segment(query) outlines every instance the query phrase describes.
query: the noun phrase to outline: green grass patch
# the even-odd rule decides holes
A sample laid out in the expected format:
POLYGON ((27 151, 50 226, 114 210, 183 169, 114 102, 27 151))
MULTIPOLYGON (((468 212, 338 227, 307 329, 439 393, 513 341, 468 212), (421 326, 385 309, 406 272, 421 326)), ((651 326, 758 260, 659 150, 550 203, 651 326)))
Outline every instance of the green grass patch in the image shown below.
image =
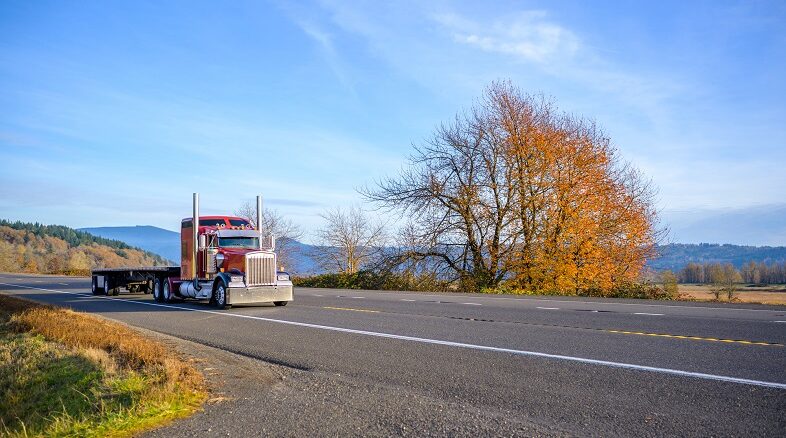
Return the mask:
POLYGON ((201 376, 195 369, 159 344, 119 324, 71 311, 32 303, 0 295, 0 435, 12 437, 37 436, 127 436, 190 414, 200 407, 206 396, 201 376), (105 333, 110 342, 99 342, 95 332, 83 337, 73 330, 88 327, 105 333))

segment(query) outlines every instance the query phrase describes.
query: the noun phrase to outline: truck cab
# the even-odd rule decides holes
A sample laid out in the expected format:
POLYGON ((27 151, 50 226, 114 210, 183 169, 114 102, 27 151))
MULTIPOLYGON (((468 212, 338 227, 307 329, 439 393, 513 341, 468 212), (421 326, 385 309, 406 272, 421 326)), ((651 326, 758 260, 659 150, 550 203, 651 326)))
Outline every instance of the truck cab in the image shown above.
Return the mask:
MULTIPOLYGON (((246 219, 234 216, 198 216, 196 233, 193 218, 184 218, 181 222, 181 278, 169 279, 175 296, 186 298, 208 299, 218 307, 240 304, 272 303, 281 306, 293 300, 292 284, 288 273, 278 270, 274 236, 262 233, 256 226, 246 219)), ((161 300, 166 300, 162 289, 161 300)))

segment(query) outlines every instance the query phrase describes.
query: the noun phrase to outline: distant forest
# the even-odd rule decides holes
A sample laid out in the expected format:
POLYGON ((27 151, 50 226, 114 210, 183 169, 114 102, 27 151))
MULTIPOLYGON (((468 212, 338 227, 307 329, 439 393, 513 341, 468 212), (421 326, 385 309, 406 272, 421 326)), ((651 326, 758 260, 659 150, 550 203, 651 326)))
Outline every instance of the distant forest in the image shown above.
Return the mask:
POLYGON ((676 272, 681 270, 690 263, 706 264, 711 263, 729 263, 739 270, 746 264, 752 261, 769 265, 782 263, 786 262, 786 247, 782 246, 777 247, 761 246, 763 247, 725 244, 681 244, 675 243, 656 247, 659 256, 646 264, 652 269, 658 271, 670 270, 676 272))
POLYGON ((679 283, 715 284, 730 281, 734 283, 744 283, 757 285, 778 284, 786 284, 786 262, 767 264, 763 262, 756 263, 752 261, 745 264, 739 269, 728 263, 690 263, 678 272, 677 276, 679 283))
POLYGON ((648 266, 658 272, 673 271, 681 283, 689 283, 708 284, 717 283, 721 277, 733 277, 735 282, 753 284, 786 284, 786 247, 762 247, 725 244, 671 244, 658 247, 659 258, 649 261, 648 266))
POLYGON ((147 266, 167 265, 167 261, 158 255, 132 247, 122 242, 99 237, 64 226, 22 222, 0 219, 0 272, 18 272, 75 275, 88 275, 91 269, 96 267, 147 266))

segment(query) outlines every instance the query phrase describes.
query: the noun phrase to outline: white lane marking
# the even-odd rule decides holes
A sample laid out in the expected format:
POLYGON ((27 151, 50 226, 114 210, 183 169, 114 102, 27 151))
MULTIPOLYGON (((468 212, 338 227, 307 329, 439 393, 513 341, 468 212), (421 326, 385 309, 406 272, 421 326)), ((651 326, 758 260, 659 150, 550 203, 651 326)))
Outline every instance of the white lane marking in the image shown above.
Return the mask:
POLYGON ((357 299, 363 299, 367 297, 359 296, 354 296, 350 298, 357 299))
POLYGON ((324 296, 320 294, 314 294, 311 296, 322 297, 324 296))
POLYGON ((636 312, 638 313, 632 313, 635 315, 640 315, 657 316, 664 316, 664 314, 656 313, 636 312))
POLYGON ((773 321, 776 323, 786 323, 786 321, 773 321))
MULTIPOLYGON (((672 375, 764 387, 786 390, 786 383, 771 382, 727 376, 641 365, 539 352, 488 346, 410 336, 330 326, 269 318, 257 316, 202 309, 198 309, 187 307, 103 296, 94 296, 100 299, 113 300, 119 302, 203 313, 227 317, 234 317, 309 328, 392 339, 428 344, 504 353, 587 364, 672 375)), ((12 284, 0 283, 0 285, 19 287, 27 289, 39 290, 71 295, 90 296, 89 294, 64 291, 12 284)))
POLYGON ((467 302, 465 303, 460 303, 466 305, 471 305, 479 306, 483 305, 479 303, 467 302))
POLYGON ((411 299, 401 299, 401 301, 411 302, 415 302, 417 300, 411 299))
POLYGON ((536 307, 537 309, 548 310, 559 310, 559 308, 553 307, 536 307))
MULTIPOLYGON (((583 304, 596 304, 603 305, 656 307, 673 308, 697 309, 738 311, 761 312, 769 312, 780 313, 784 310, 760 309, 730 308, 724 307, 697 306, 677 305, 655 304, 633 303, 603 302, 576 300, 563 300, 535 298, 520 298, 493 296, 472 296, 472 298, 486 300, 509 300, 527 302, 545 302, 583 304)), ((382 295, 386 294, 395 295, 401 295, 395 291, 365 291, 382 295)), ((422 293, 424 294, 417 294, 421 297, 431 297, 444 298, 451 295, 439 295, 422 293)))
POLYGON ((59 283, 57 284, 64 285, 68 286, 68 284, 66 283, 59 283))

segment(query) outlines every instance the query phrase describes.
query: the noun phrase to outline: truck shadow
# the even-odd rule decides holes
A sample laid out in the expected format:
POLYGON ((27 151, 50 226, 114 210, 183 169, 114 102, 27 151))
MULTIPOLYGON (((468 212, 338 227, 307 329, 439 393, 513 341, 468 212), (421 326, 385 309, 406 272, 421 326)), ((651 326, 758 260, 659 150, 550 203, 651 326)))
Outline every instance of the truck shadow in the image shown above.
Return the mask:
POLYGON ((137 313, 184 312, 196 310, 209 310, 222 312, 245 308, 272 309, 277 308, 272 303, 249 306, 234 306, 230 309, 224 310, 215 309, 207 300, 202 301, 176 300, 170 303, 157 303, 151 294, 121 292, 118 296, 93 295, 82 286, 64 287, 57 288, 66 292, 74 289, 74 293, 63 293, 43 291, 16 286, 1 285, 0 291, 9 295, 38 302, 39 303, 66 307, 76 311, 95 313, 137 313))

